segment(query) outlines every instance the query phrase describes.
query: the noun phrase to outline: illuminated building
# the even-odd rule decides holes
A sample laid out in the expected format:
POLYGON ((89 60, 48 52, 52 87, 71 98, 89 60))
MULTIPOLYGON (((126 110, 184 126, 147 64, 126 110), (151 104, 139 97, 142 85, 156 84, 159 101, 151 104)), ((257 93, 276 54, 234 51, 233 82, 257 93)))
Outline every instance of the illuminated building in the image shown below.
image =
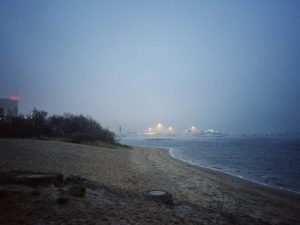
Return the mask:
POLYGON ((186 130, 185 133, 187 135, 195 136, 196 135, 199 133, 197 128, 194 126, 190 127, 192 128, 186 130))
POLYGON ((18 102, 19 98, 15 96, 10 97, 12 98, 0 98, 0 118, 7 117, 7 116, 11 117, 15 117, 18 116, 18 102))

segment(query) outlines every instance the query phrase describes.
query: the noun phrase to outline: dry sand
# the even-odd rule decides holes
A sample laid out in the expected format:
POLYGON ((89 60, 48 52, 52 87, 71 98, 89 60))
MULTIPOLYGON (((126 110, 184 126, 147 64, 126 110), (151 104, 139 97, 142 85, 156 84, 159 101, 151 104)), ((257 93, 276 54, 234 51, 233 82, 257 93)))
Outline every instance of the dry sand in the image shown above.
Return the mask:
MULTIPOLYGON (((87 196, 82 199, 75 198, 65 206, 59 206, 52 201, 55 190, 54 186, 42 189, 43 194, 35 199, 25 194, 28 187, 22 187, 25 191, 21 196, 13 198, 0 198, 0 223, 11 224, 282 224, 300 224, 300 196, 292 193, 276 190, 249 182, 221 173, 197 167, 172 158, 166 150, 160 149, 109 147, 99 147, 53 141, 10 139, 0 139, 0 171, 23 170, 53 172, 59 172, 66 176, 76 175, 87 179, 87 196), (163 189, 172 193, 175 205, 171 206, 146 200, 141 193, 150 189, 163 189)), ((21 187, 4 187, 6 188, 17 189, 21 187)))

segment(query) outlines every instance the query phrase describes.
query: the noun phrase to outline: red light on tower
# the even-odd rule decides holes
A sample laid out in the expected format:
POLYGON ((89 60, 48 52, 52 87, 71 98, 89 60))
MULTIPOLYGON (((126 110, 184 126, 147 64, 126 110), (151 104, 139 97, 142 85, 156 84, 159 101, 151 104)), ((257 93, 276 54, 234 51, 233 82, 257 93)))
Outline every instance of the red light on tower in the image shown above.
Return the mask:
POLYGON ((12 96, 11 95, 10 100, 15 101, 19 101, 20 97, 18 96, 12 96))

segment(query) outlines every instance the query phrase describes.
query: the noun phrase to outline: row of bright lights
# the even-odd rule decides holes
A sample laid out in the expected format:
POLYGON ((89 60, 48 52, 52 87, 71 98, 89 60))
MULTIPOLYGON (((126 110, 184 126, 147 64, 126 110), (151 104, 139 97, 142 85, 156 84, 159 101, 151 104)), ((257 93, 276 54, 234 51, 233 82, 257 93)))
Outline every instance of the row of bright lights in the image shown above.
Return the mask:
MULTIPOLYGON (((148 131, 149 133, 161 131, 164 129, 162 124, 160 123, 159 123, 154 127, 156 128, 148 128, 148 131)), ((184 131, 187 133, 192 132, 190 133, 194 133, 198 132, 198 128, 194 127, 196 126, 191 126, 191 128, 184 131)), ((170 125, 167 129, 168 132, 173 132, 173 129, 170 125)), ((203 132, 214 132, 216 131, 212 129, 208 129, 203 132)))
MULTIPOLYGON (((154 127, 153 128, 149 127, 147 132, 150 134, 161 133, 166 133, 166 132, 170 134, 173 133, 174 130, 173 129, 171 126, 167 127, 165 127, 160 123, 159 123, 154 127)), ((185 133, 189 133, 194 134, 198 133, 199 129, 197 127, 193 126, 190 127, 192 128, 185 130, 185 133)), ((208 129, 203 132, 208 133, 212 132, 211 133, 215 132, 216 131, 212 129, 208 129)))
MULTIPOLYGON (((150 132, 151 132, 155 129, 159 129, 158 130, 163 128, 163 125, 160 123, 159 123, 154 127, 156 128, 151 128, 151 127, 147 130, 150 132)), ((190 130, 193 132, 194 132, 198 129, 194 126, 192 126, 190 130)), ((173 127, 171 126, 170 125, 167 129, 169 130, 167 131, 171 131, 169 132, 173 131, 173 127)))
MULTIPOLYGON (((155 127, 154 129, 157 129, 159 130, 163 128, 163 125, 160 123, 158 123, 155 127)), ((173 129, 170 125, 167 129, 169 130, 167 131, 173 131, 173 129)), ((154 131, 153 130, 153 128, 150 127, 148 130, 150 132, 154 131)))
MULTIPOLYGON (((159 129, 163 127, 164 126, 160 123, 159 122, 156 126, 157 129, 159 129)), ((196 131, 198 129, 194 126, 192 126, 191 129, 192 131, 196 131)), ((170 130, 172 130, 174 129, 170 126, 169 125, 168 130, 172 131, 170 130)), ((150 131, 151 131, 154 129, 152 128, 147 129, 150 131)))

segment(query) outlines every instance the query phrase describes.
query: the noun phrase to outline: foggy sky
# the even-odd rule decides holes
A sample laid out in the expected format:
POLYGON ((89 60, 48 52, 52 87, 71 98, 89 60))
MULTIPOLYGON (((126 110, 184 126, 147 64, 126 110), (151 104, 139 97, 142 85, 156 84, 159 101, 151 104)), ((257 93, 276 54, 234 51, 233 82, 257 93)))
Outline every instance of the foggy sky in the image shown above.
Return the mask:
POLYGON ((92 116, 104 126, 115 130, 117 125, 121 125, 124 131, 142 131, 159 122, 174 127, 178 134, 193 125, 201 129, 213 128, 226 132, 258 132, 299 131, 300 119, 300 1, 159 1, 28 1, 1 0, 0 8, 0 98, 18 94, 21 98, 19 106, 21 113, 26 114, 35 107, 47 111, 51 114, 61 114, 67 112, 92 116))

